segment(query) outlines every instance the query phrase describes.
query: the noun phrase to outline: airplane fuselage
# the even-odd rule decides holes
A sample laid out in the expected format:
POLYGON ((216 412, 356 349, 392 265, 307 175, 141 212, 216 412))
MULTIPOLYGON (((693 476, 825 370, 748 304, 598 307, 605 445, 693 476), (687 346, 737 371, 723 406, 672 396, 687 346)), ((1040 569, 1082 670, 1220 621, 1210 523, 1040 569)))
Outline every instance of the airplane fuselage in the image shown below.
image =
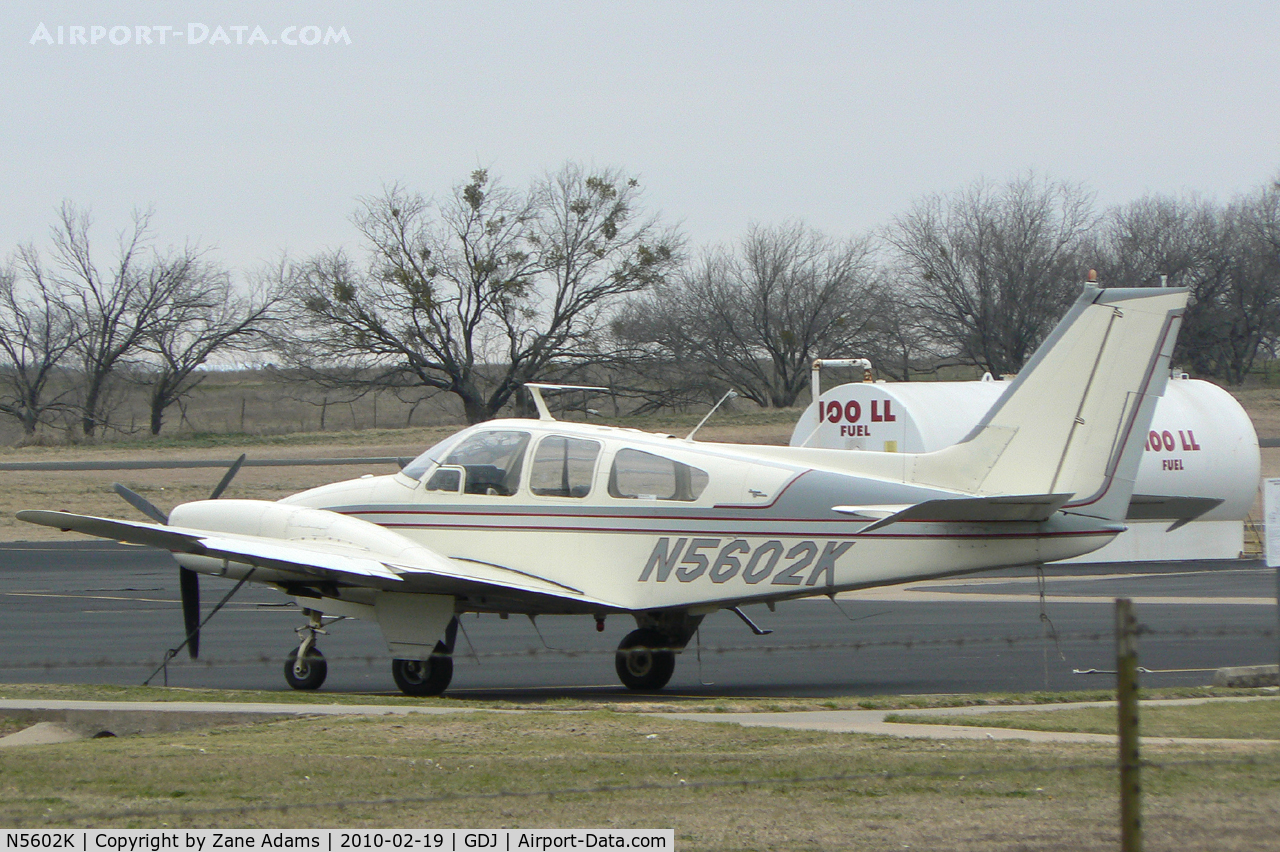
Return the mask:
MULTIPOLYGON (((468 429, 416 478, 402 473, 336 483, 286 498, 284 503, 325 509, 377 524, 450 558, 500 566, 562 584, 613 610, 700 609, 823 594, 965 572, 1054 561, 1086 553, 1105 545, 1120 530, 1116 525, 1060 514, 1044 522, 898 524, 890 529, 859 533, 867 524, 832 510, 842 504, 911 504, 950 493, 812 467, 807 451, 796 449, 793 463, 755 453, 750 446, 689 443, 659 435, 574 423, 507 420, 468 429), (452 449, 485 432, 529 435, 521 451, 534 456, 546 442, 563 439, 598 444, 593 460, 574 473, 584 485, 572 495, 536 495, 536 472, 526 463, 507 493, 458 493, 425 488, 452 449), (706 474, 699 495, 629 494, 616 485, 618 453, 638 451, 706 474)), ((510 601, 460 600, 461 609, 527 611, 510 601)), ((600 611, 600 606, 565 604, 563 612, 600 611)), ((535 602, 527 610, 549 612, 547 602, 535 602)))

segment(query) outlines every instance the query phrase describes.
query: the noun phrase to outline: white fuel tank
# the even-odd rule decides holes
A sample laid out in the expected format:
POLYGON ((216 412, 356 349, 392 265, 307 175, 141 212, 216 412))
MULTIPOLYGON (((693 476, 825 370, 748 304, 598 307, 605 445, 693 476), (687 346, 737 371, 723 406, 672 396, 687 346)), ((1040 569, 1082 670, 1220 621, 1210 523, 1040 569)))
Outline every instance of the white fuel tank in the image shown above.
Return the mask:
MULTIPOLYGON (((1210 529, 1206 522, 1232 521, 1230 534, 1205 557, 1203 546, 1195 557, 1182 555, 1177 558, 1222 558, 1239 554, 1243 520, 1253 507, 1260 476, 1260 458, 1256 433, 1246 412, 1230 394, 1207 381, 1174 378, 1157 404, 1135 486, 1135 494, 1156 497, 1211 497, 1225 502, 1188 526, 1163 539, 1164 545, 1145 551, 1186 553, 1168 543, 1194 534, 1190 528, 1198 528, 1201 541, 1210 529)), ((792 435, 790 445, 887 452, 929 452, 962 441, 1010 384, 998 381, 961 382, 851 383, 831 388, 803 412, 792 435)), ((1171 558, 1166 554, 1133 558, 1171 558)), ((1161 533, 1170 524, 1159 523, 1161 533)))

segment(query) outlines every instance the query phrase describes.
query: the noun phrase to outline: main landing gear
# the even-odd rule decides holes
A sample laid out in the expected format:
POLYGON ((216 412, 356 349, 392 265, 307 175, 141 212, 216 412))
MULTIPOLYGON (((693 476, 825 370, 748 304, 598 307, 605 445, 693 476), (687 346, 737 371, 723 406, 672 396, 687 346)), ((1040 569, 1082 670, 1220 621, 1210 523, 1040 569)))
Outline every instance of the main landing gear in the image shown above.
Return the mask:
POLYGON ((404 694, 412 696, 434 696, 442 694, 448 688, 453 672, 452 655, 459 625, 455 616, 446 629, 444 639, 436 643, 432 656, 426 660, 397 659, 392 661, 392 675, 397 685, 404 694))
POLYGON ((615 668, 622 683, 630 690, 644 692, 661 690, 669 681, 673 674, 675 665, 675 649, 671 648, 668 640, 655 630, 642 628, 631 632, 621 642, 616 653, 615 668))
POLYGON ((676 654, 682 650, 697 630, 703 616, 693 616, 680 612, 637 614, 637 629, 627 634, 618 646, 615 658, 615 669, 622 684, 631 690, 641 692, 655 692, 666 686, 674 672, 676 654))

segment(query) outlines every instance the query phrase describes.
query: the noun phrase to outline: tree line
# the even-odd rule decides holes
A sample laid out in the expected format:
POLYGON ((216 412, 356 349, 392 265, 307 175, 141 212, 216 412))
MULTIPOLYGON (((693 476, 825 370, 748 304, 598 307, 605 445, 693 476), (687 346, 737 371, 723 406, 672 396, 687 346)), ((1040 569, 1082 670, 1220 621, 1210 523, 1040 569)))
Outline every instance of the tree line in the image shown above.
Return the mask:
POLYGON ((132 384, 148 388, 150 433, 160 434, 173 407, 181 409, 213 364, 251 353, 301 381, 352 397, 386 390, 411 403, 443 393, 456 399, 470 423, 528 404, 516 392, 525 381, 606 384, 637 411, 705 402, 729 387, 763 407, 789 407, 802 397, 814 357, 869 356, 883 375, 906 381, 955 365, 1003 375, 1017 372, 1075 297, 1091 268, 1104 286, 1186 286, 1192 295, 1174 360, 1196 375, 1240 385, 1260 358, 1272 358, 1280 335, 1280 183, 1273 181, 1224 204, 1192 196, 1154 195, 1101 211, 1087 188, 1029 173, 924 197, 874 233, 839 239, 797 221, 752 226, 733 244, 692 249, 679 229, 646 209, 639 180, 621 169, 566 164, 518 189, 479 169, 436 200, 396 184, 361 200, 352 218, 360 246, 281 260, 240 282, 199 247, 157 248, 149 212, 139 212, 110 251, 91 243, 92 218, 69 201, 60 208, 46 246, 21 245, 0 271, 0 413, 17 421, 29 436, 48 426, 91 439, 122 426, 111 420, 122 388, 132 384))

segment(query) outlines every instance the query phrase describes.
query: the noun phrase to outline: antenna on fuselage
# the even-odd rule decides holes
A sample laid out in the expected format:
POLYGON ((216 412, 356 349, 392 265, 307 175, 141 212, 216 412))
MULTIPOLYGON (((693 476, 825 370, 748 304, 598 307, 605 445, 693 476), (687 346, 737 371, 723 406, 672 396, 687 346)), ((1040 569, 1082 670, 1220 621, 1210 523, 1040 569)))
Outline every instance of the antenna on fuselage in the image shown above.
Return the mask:
POLYGON ((684 439, 685 441, 690 442, 696 433, 725 401, 739 397, 735 390, 728 390, 720 399, 684 439))
POLYGON ((541 421, 552 421, 556 419, 551 413, 542 394, 544 390, 558 391, 563 390, 578 390, 608 392, 607 388, 592 386, 583 386, 525 382, 524 387, 529 391, 541 421))

